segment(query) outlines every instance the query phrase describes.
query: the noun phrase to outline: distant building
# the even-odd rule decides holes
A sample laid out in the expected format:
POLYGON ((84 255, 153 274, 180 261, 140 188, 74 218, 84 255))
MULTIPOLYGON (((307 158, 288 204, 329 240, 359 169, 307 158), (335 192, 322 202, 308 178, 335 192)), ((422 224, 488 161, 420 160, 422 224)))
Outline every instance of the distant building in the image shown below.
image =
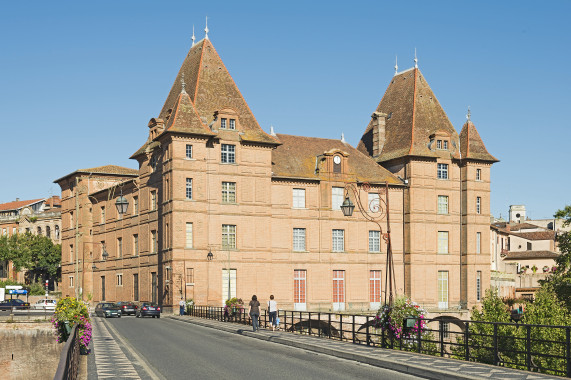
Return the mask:
MULTIPOLYGON (((51 196, 53 197, 20 201, 18 198, 16 201, 0 204, 0 234, 10 236, 19 233, 24 233, 28 232, 34 234, 47 236, 56 244, 61 244, 61 204, 59 196, 51 196)), ((20 282, 24 282, 24 273, 18 273, 14 271, 10 262, 0 262, 0 279, 12 278, 20 282)))

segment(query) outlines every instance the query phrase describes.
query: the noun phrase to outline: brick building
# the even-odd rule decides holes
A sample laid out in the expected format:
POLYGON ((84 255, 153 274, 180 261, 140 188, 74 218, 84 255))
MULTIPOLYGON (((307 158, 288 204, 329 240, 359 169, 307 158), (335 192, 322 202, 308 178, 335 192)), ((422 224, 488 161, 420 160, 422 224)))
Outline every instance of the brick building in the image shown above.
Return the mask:
POLYGON ((62 262, 63 293, 71 295, 80 287, 85 299, 102 300, 151 300, 172 308, 182 298, 193 298, 197 304, 221 305, 229 296, 247 299, 254 293, 263 300, 273 293, 281 307, 302 310, 369 310, 378 308, 383 296, 387 246, 381 235, 386 232, 385 219, 381 224, 383 231, 356 211, 351 217, 345 217, 339 208, 345 197, 344 185, 352 181, 358 183, 358 196, 366 208, 373 209, 388 186, 392 248, 395 259, 396 291, 436 311, 449 312, 476 305, 483 289, 489 286, 490 263, 489 239, 490 165, 497 160, 487 152, 472 122, 466 122, 459 136, 417 68, 395 74, 357 149, 340 140, 267 133, 262 130, 210 41, 206 38, 190 48, 159 116, 150 120, 147 141, 130 157, 139 163, 138 170, 110 166, 79 170, 55 181, 62 187, 63 227, 62 262), (119 215, 114 205, 121 193, 129 203, 127 214, 119 215))

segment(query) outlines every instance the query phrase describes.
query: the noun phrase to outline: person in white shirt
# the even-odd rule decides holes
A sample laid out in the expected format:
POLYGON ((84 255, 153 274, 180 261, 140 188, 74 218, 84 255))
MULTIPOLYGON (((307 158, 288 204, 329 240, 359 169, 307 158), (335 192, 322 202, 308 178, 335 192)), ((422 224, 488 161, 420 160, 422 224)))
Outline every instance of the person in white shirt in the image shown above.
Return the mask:
POLYGON ((185 314, 185 311, 186 303, 184 299, 181 299, 179 303, 180 309, 180 314, 181 316, 185 314))
POLYGON ((278 307, 273 295, 270 295, 270 299, 268 302, 269 321, 272 327, 272 331, 276 331, 275 330, 277 326, 277 315, 278 307))

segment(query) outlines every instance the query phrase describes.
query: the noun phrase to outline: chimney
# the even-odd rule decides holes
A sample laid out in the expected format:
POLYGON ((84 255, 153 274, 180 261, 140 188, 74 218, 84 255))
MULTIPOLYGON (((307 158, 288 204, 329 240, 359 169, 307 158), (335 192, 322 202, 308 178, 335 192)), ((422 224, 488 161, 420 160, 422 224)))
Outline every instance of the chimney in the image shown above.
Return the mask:
POLYGON ((20 199, 18 198, 16 198, 16 202, 20 201, 20 199))
POLYGON ((371 116, 372 117, 373 147, 373 157, 378 157, 381 153, 385 143, 386 139, 385 134, 385 130, 386 118, 387 114, 378 112, 374 112, 371 116))

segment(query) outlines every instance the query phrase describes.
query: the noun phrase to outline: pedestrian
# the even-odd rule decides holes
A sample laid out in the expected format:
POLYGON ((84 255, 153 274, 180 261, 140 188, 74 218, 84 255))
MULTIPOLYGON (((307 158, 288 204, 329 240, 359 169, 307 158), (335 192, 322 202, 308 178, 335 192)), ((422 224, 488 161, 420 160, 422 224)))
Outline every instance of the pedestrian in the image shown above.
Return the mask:
POLYGON ((180 311, 180 316, 183 316, 185 312, 186 303, 182 297, 179 303, 180 311))
POLYGON ((253 332, 254 331, 255 332, 259 330, 258 320, 260 313, 260 304, 258 300, 256 295, 253 295, 251 300, 249 303, 250 308, 250 312, 249 313, 252 319, 253 332))
POLYGON ((268 302, 268 306, 269 320, 272 327, 272 331, 276 331, 275 330, 277 326, 277 313, 278 309, 277 307, 277 303, 274 299, 274 295, 270 295, 270 299, 268 302))

